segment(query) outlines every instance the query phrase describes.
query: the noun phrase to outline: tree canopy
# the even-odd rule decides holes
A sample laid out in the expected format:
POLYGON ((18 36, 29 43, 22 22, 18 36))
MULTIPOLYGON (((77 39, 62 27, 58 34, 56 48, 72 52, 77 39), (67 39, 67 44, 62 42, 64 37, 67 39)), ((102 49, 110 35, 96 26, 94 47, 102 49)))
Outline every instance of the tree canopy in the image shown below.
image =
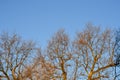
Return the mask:
POLYGON ((11 35, 7 33, 2 33, 0 36, 0 80, 2 79, 13 80, 119 80, 120 76, 119 72, 120 56, 120 30, 119 30, 115 32, 114 31, 110 29, 106 29, 104 30, 99 27, 94 26, 94 25, 90 24, 86 25, 85 29, 80 32, 77 32, 75 37, 73 38, 75 39, 70 39, 69 35, 66 33, 64 29, 61 29, 56 32, 51 38, 48 42, 48 43, 45 49, 42 49, 37 46, 35 42, 31 40, 27 41, 26 40, 22 40, 22 38, 16 34, 11 35))

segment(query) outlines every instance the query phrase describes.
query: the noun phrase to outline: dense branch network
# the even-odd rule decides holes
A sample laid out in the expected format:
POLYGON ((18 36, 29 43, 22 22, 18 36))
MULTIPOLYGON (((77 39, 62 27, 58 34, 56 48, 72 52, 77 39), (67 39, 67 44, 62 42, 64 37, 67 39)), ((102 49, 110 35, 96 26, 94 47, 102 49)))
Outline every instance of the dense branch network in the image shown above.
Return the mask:
POLYGON ((77 33, 76 36, 72 42, 66 32, 62 29, 55 33, 51 39, 49 41, 46 48, 42 51, 41 48, 35 46, 37 45, 32 41, 27 41, 23 40, 17 35, 16 34, 10 35, 8 33, 4 33, 0 35, 0 80, 2 79, 13 80, 119 80, 120 76, 119 71, 117 71, 119 68, 120 58, 119 54, 120 48, 120 31, 117 32, 117 36, 112 30, 109 29, 101 30, 100 27, 96 27, 90 24, 88 24, 84 30, 80 32, 77 33))

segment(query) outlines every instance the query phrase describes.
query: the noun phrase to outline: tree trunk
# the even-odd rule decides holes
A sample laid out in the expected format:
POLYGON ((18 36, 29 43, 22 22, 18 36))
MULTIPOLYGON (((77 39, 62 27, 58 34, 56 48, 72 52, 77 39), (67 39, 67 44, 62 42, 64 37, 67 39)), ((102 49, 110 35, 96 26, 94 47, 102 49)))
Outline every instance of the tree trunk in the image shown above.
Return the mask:
POLYGON ((92 80, 92 75, 93 75, 91 71, 88 76, 88 80, 92 80))

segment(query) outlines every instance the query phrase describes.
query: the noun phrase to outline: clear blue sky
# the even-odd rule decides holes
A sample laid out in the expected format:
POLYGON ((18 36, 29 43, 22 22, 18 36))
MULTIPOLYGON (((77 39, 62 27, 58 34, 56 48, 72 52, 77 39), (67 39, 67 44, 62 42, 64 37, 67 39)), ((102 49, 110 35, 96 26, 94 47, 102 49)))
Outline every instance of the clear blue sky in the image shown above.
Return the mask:
POLYGON ((101 25, 103 29, 103 27, 110 27, 108 28, 120 27, 120 0, 0 0, 0 31, 6 31, 11 33, 15 32, 22 36, 25 39, 32 39, 35 41, 39 41, 42 47, 43 46, 44 46, 49 38, 51 37, 53 33, 57 31, 58 29, 63 28, 71 35, 74 35, 76 31, 83 29, 86 23, 90 22, 94 24, 95 25, 101 25))

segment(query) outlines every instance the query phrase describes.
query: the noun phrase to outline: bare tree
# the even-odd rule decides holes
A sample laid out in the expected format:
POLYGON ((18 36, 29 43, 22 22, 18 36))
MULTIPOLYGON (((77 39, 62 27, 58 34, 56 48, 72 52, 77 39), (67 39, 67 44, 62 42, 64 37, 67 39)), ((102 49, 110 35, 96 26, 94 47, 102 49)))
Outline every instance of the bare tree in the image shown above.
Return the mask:
POLYGON ((55 70, 54 65, 53 65, 48 61, 47 61, 45 56, 41 54, 41 52, 39 49, 37 53, 39 54, 35 57, 37 58, 34 58, 34 62, 26 67, 23 74, 24 74, 24 80, 28 79, 33 80, 55 80, 54 77, 55 70))
POLYGON ((69 40, 68 36, 65 32, 64 30, 59 30, 52 38, 49 42, 47 48, 47 52, 49 60, 50 62, 51 60, 51 62, 55 67, 57 71, 54 75, 54 76, 57 80, 60 79, 64 80, 68 80, 68 73, 69 69, 68 71, 69 63, 71 62, 69 62, 71 59, 71 53, 69 51, 69 40))
POLYGON ((69 37, 68 36, 63 29, 58 31, 49 41, 47 47, 44 52, 39 48, 31 41, 23 41, 18 35, 14 34, 10 36, 9 34, 5 33, 3 33, 0 37, 0 80, 2 79, 13 80, 109 80, 118 80, 120 76, 118 69, 120 69, 119 67, 120 61, 120 35, 117 31, 117 35, 115 36, 113 32, 109 29, 101 30, 100 27, 96 27, 90 24, 88 24, 86 28, 82 31, 77 33, 76 37, 75 37, 74 41, 70 41, 69 37))
POLYGON ((105 79, 109 80, 107 79, 113 80, 113 76, 112 74, 114 73, 112 73, 113 71, 112 67, 116 66, 115 65, 114 60, 114 56, 115 50, 114 52, 115 46, 115 42, 113 32, 111 30, 107 29, 104 31, 100 30, 100 27, 95 27, 92 25, 88 24, 85 30, 82 31, 84 32, 81 32, 77 33, 77 36, 74 42, 73 41, 74 49, 74 55, 77 55, 76 58, 78 61, 77 63, 78 65, 79 66, 77 70, 78 70, 79 74, 80 77, 77 78, 92 80, 101 80, 105 79), (111 76, 112 75, 112 78, 111 76))
MULTIPOLYGON (((25 65, 29 63, 31 59, 29 58, 31 53, 33 52, 34 47, 34 43, 31 41, 24 41, 20 39, 20 37, 15 34, 11 35, 11 36, 7 33, 2 33, 4 34, 0 35, 0 79, 6 78, 8 80, 21 80, 22 78, 22 73, 25 65)), ((32 55, 34 55, 33 53, 32 55)))

